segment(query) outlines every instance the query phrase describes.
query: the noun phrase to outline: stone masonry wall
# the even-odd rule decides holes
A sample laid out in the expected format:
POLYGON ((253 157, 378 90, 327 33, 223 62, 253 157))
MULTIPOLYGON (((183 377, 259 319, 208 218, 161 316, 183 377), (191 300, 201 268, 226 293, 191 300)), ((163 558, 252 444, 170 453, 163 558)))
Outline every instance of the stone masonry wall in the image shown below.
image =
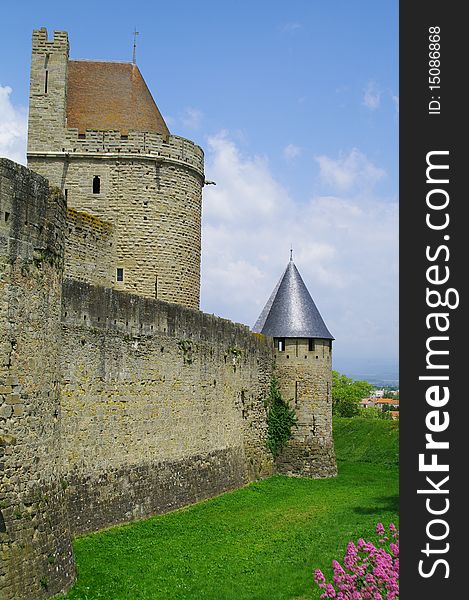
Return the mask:
POLYGON ((298 418, 297 426, 293 428, 293 437, 277 459, 277 468, 279 472, 289 475, 300 475, 314 478, 335 476, 337 472, 332 434, 332 353, 330 340, 314 339, 314 350, 309 351, 308 339, 286 338, 285 351, 275 353, 276 357, 277 374, 283 398, 290 403, 298 418))
POLYGON ((97 285, 111 286, 114 279, 115 251, 115 239, 112 225, 95 216, 88 213, 84 213, 68 207, 67 214, 65 248, 65 259, 64 270, 67 275, 77 280, 84 281, 97 285))
POLYGON ((66 490, 72 532, 79 533, 173 509, 240 486, 250 480, 271 474, 273 465, 265 444, 267 430, 264 403, 270 381, 273 357, 271 339, 252 335, 247 327, 179 306, 73 281, 65 280, 63 293, 62 368, 63 373, 62 406, 66 490))
POLYGON ((60 341, 60 313, 65 222, 65 202, 58 191, 50 191, 46 180, 24 168, 5 159, 0 159, 0 597, 4 600, 28 600, 41 598, 68 588, 74 579, 75 573, 61 476, 60 411, 60 376, 58 356, 60 341))

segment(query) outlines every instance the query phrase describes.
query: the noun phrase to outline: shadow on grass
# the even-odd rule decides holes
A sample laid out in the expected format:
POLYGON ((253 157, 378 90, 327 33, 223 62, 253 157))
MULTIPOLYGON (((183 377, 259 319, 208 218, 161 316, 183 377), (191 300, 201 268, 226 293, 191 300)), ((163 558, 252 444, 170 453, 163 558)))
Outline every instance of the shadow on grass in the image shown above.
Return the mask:
POLYGON ((371 507, 356 507, 352 510, 357 513, 362 515, 381 514, 384 512, 399 512, 399 495, 394 495, 392 496, 386 496, 378 497, 373 499, 376 503, 376 505, 371 507))

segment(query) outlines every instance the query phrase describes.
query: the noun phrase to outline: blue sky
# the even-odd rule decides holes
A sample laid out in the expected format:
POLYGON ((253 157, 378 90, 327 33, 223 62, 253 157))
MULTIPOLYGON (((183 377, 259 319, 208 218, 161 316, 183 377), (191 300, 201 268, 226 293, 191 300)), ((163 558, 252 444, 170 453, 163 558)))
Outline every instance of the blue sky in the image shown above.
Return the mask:
POLYGON ((295 262, 335 339, 334 368, 351 376, 372 375, 390 376, 397 373, 398 307, 398 2, 393 0, 257 2, 183 2, 156 2, 11 3, 3 23, 0 48, 3 58, 0 68, 0 154, 24 162, 31 34, 33 28, 64 29, 69 32, 72 58, 132 60, 133 29, 138 28, 137 62, 172 133, 195 140, 206 151, 206 176, 218 184, 204 189, 202 280, 202 309, 252 326, 286 264, 293 243, 295 262))

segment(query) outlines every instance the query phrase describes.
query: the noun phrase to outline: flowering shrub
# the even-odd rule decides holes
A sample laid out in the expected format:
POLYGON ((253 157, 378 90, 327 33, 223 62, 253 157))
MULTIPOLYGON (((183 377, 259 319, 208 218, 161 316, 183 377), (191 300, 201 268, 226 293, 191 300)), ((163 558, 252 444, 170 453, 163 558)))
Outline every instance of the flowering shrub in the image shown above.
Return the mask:
POLYGON ((333 583, 327 583, 321 570, 316 570, 314 581, 325 592, 321 595, 322 599, 333 598, 340 600, 360 600, 364 599, 379 600, 397 600, 399 596, 399 533, 394 524, 390 523, 388 535, 382 523, 377 523, 376 532, 379 537, 379 547, 361 538, 356 545, 350 540, 342 565, 335 559, 332 564, 334 570, 333 583))

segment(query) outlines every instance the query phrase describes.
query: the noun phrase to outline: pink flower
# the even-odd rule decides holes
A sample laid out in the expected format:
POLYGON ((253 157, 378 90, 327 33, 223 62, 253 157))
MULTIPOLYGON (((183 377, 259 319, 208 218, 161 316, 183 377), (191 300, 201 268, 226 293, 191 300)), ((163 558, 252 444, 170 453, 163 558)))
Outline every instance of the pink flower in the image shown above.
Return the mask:
POLYGON ((333 579, 333 584, 327 583, 321 570, 315 571, 315 582, 324 592, 320 598, 333 598, 340 600, 398 600, 399 594, 399 533, 394 524, 389 524, 389 531, 393 533, 392 538, 395 542, 390 541, 387 536, 383 536, 384 530, 382 523, 378 523, 375 532, 381 537, 380 541, 383 547, 377 547, 371 542, 366 542, 363 538, 359 539, 356 546, 352 541, 348 543, 342 566, 336 559, 332 563, 334 572, 333 579))
POLYGON ((338 561, 334 560, 333 559, 332 564, 333 568, 336 575, 341 575, 345 573, 344 569, 343 568, 338 561))
POLYGON ((344 558, 344 564, 345 564, 347 568, 352 569, 355 565, 357 561, 358 552, 356 546, 351 540, 348 544, 346 554, 344 558))
POLYGON ((325 582, 325 578, 324 575, 320 569, 317 569, 315 572, 315 581, 318 585, 325 582))

